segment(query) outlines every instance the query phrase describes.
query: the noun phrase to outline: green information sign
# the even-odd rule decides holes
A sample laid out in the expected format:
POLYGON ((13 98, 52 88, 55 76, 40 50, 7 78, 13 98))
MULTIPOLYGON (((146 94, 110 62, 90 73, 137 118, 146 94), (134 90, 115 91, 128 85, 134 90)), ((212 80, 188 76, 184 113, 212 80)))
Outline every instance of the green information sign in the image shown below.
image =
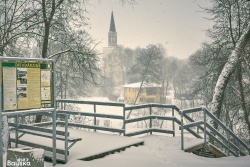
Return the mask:
POLYGON ((2 103, 3 105, 3 111, 13 111, 18 110, 29 109, 48 108, 53 107, 52 84, 52 63, 25 62, 8 62, 0 61, 0 78, 2 83, 3 97, 2 103))

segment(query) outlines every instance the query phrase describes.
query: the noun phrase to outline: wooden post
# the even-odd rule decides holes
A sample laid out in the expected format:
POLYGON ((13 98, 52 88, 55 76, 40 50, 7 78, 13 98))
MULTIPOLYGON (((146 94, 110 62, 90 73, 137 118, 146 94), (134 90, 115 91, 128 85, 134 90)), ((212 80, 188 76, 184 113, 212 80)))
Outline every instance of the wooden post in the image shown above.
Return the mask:
POLYGON ((56 108, 54 108, 54 110, 52 112, 52 122, 53 120, 52 124, 52 128, 53 132, 52 136, 53 134, 52 146, 53 150, 52 148, 53 156, 52 155, 53 166, 57 165, 56 164, 56 108))
POLYGON ((65 163, 67 163, 68 149, 68 136, 69 138, 68 133, 68 116, 69 115, 65 114, 65 163))
POLYGON ((199 134, 199 127, 197 125, 197 134, 199 134))
POLYGON ((227 143, 228 141, 227 146, 227 151, 229 157, 230 155, 230 136, 229 129, 227 129, 227 143))
POLYGON ((123 110, 123 124, 122 128, 124 129, 124 134, 122 135, 126 136, 126 122, 125 124, 126 114, 125 116, 126 112, 125 109, 125 105, 124 103, 123 110))
POLYGON ((25 124, 25 115, 23 113, 21 117, 22 121, 22 124, 25 124))
POLYGON ((206 112, 203 108, 204 118, 204 144, 208 143, 207 142, 206 128, 206 112))
MULTIPOLYGON (((3 94, 2 87, 2 80, 0 83, 0 98, 1 96, 0 103, 0 167, 3 167, 3 146, 2 142, 3 144, 2 137, 2 111, 3 107, 2 103, 3 99, 2 101, 3 97, 2 94, 3 94)), ((1 73, 0 75, 2 75, 1 73)))
POLYGON ((152 116, 151 118, 152 114, 152 109, 151 104, 149 110, 150 108, 150 127, 151 131, 150 129, 150 133, 152 136, 152 116))
POLYGON ((181 112, 181 150, 184 150, 184 135, 183 122, 183 112, 181 112))
MULTIPOLYGON (((175 137, 175 120, 173 119, 172 121, 172 126, 174 133, 173 132, 173 137, 175 137)), ((173 117, 174 119, 174 108, 172 108, 172 119, 173 117)))
POLYGON ((57 113, 56 115, 57 109, 57 104, 58 106, 56 99, 56 88, 55 90, 56 85, 55 68, 55 60, 53 60, 52 64, 52 68, 53 72, 52 73, 52 80, 53 82, 52 86, 53 92, 52 97, 53 95, 53 104, 54 110, 52 112, 52 116, 53 124, 52 122, 53 130, 53 138, 52 142, 53 146, 53 156, 52 160, 53 162, 53 166, 57 165, 56 164, 56 146, 57 148, 56 141, 56 127, 57 123, 56 125, 57 117, 56 119, 57 113))
MULTIPOLYGON (((96 120, 96 116, 95 114, 94 117, 94 125, 96 126, 97 121, 96 120)), ((96 104, 94 104, 94 113, 96 114, 96 104)), ((93 130, 96 132, 96 129, 93 130)))
POLYGON ((18 148, 18 135, 19 137, 18 132, 18 115, 16 115, 15 120, 15 148, 18 148))

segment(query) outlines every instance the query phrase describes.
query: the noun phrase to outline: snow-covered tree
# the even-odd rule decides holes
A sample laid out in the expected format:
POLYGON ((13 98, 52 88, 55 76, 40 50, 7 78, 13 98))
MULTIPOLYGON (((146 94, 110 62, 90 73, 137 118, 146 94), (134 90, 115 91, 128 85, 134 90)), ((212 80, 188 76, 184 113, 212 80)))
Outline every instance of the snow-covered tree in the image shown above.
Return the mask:
POLYGON ((146 81, 150 82, 154 82, 160 84, 161 84, 161 80, 163 63, 165 54, 162 49, 162 48, 156 45, 148 45, 147 47, 142 49, 136 57, 136 61, 134 65, 132 67, 130 71, 130 73, 137 74, 138 78, 133 82, 140 82, 145 79, 146 81), (146 74, 146 78, 145 76, 146 74))
MULTIPOLYGON (((249 102, 250 93, 248 88, 249 86, 249 66, 250 26, 249 24, 250 18, 249 12, 250 8, 250 3, 244 0, 212 0, 213 4, 211 8, 205 10, 213 16, 214 26, 208 30, 208 34, 211 40, 211 42, 204 44, 202 48, 193 55, 191 57, 191 62, 196 65, 198 77, 196 79, 199 83, 198 89, 203 87, 207 90, 206 93, 211 98, 208 98, 206 103, 210 103, 211 110, 215 115, 229 126, 232 130, 237 131, 242 134, 247 138, 250 136, 249 107, 249 102), (244 129, 248 131, 248 133, 243 133, 244 129), (240 126, 244 128, 235 128, 240 126), (213 88, 213 95, 211 95, 212 91, 213 88)), ((214 124, 215 128, 219 128, 217 124, 214 124)))

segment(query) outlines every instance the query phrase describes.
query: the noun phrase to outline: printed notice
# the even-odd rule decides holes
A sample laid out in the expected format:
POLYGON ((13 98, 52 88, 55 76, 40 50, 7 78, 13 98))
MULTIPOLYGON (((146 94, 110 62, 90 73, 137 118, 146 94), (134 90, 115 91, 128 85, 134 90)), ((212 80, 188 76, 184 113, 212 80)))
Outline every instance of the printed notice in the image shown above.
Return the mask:
POLYGON ((42 70, 41 73, 41 86, 43 86, 41 87, 50 86, 51 78, 51 71, 49 70, 42 70))
POLYGON ((51 89, 51 69, 50 71, 51 66, 49 64, 45 64, 47 65, 42 67, 46 67, 42 69, 44 70, 41 70, 41 104, 42 102, 41 106, 45 108, 50 107, 52 106, 51 89))
POLYGON ((51 96, 50 87, 42 87, 41 90, 41 99, 42 101, 46 101, 51 100, 51 96))
POLYGON ((15 68, 17 72, 17 81, 16 79, 17 87, 17 93, 18 105, 18 109, 27 109, 28 107, 27 89, 27 68, 15 68))
POLYGON ((40 68, 28 68, 27 71, 27 78, 28 82, 27 84, 28 104, 29 108, 40 108, 41 104, 40 84, 40 68))
POLYGON ((52 79, 52 64, 48 63, 30 62, 20 62, 0 61, 0 81, 2 82, 2 86, 3 90, 2 93, 3 101, 2 99, 3 105, 3 111, 8 111, 28 109, 34 109, 44 107, 53 107, 53 99, 52 94, 53 90, 52 79))
POLYGON ((16 95, 17 97, 16 90, 16 68, 8 67, 3 67, 3 71, 2 69, 3 75, 3 95, 4 99, 3 104, 3 109, 6 110, 16 110, 17 108, 17 104, 16 95))

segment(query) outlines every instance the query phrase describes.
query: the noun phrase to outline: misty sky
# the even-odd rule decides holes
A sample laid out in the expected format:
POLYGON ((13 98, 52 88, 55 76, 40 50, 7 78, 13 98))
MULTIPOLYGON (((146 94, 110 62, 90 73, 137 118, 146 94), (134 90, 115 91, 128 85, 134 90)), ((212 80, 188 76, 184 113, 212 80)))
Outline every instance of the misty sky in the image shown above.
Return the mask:
POLYGON ((200 48, 201 43, 208 40, 205 30, 212 26, 212 21, 205 19, 212 17, 203 12, 199 6, 206 7, 210 6, 210 0, 136 0, 137 4, 132 6, 127 4, 122 5, 121 0, 91 0, 87 6, 89 21, 91 28, 87 30, 94 39, 101 42, 97 48, 102 52, 102 48, 108 46, 108 34, 110 23, 111 12, 113 11, 118 38, 118 44, 134 49, 138 46, 145 47, 150 44, 161 44, 166 48, 168 56, 174 56, 180 58, 186 58, 200 48))

